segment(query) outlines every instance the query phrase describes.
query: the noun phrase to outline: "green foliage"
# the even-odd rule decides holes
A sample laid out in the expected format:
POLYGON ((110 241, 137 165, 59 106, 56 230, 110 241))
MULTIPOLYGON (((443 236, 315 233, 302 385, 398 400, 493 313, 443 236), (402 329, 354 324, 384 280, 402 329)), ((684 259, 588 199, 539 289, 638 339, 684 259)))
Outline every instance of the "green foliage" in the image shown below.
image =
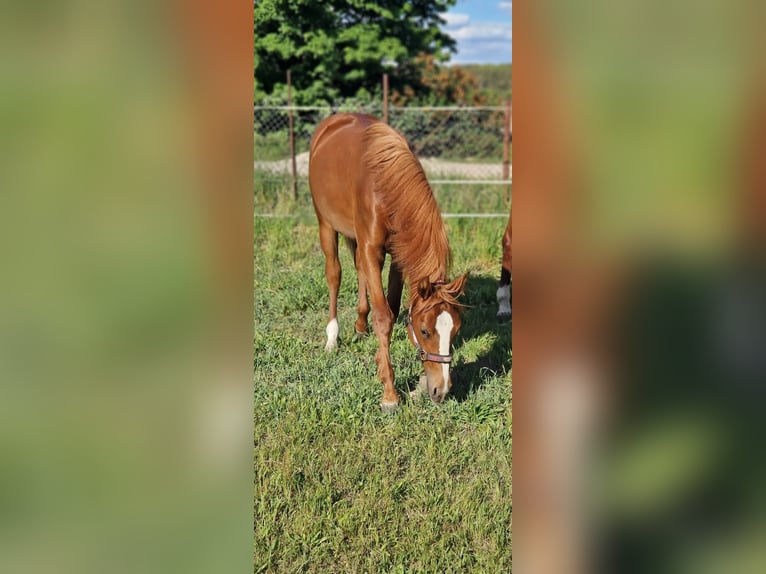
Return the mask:
MULTIPOLYGON (((457 0, 376 0, 260 0, 255 3, 254 16, 255 97, 257 102, 267 95, 285 96, 286 90, 285 72, 291 69, 296 105, 331 103, 339 98, 379 94, 381 74, 389 68, 403 67, 422 52, 444 61, 454 49, 454 40, 440 30, 440 16, 457 0)), ((392 74, 392 90, 400 87, 396 74, 392 74)))
POLYGON ((476 158, 500 162, 502 158, 504 115, 502 111, 494 111, 490 113, 443 111, 435 111, 419 113, 404 112, 391 114, 390 124, 407 138, 416 154, 421 157, 436 157, 461 160, 476 158))
MULTIPOLYGON (((497 326, 495 294, 504 220, 447 220, 456 273, 471 272, 464 303, 469 304, 455 346, 454 395, 440 406, 421 396, 412 400, 406 392, 415 385, 423 367, 413 359, 402 321, 395 323, 390 352, 403 402, 395 415, 382 415, 378 402, 381 394, 374 358, 377 342, 372 335, 357 341, 351 338, 356 311, 356 279, 350 254, 344 247, 339 253, 344 272, 339 295, 340 348, 331 354, 323 350, 328 297, 314 217, 294 219, 257 218, 254 223, 255 257, 254 402, 254 572, 510 572, 512 498, 511 325, 497 326)), ((456 190, 455 203, 473 202, 473 190, 456 190)))
POLYGON ((507 98, 511 97, 512 93, 512 64, 470 64, 462 66, 476 78, 479 87, 486 95, 489 102, 496 104, 507 98))
MULTIPOLYGON (((389 115, 389 124, 403 134, 419 157, 461 161, 501 162, 503 148, 504 110, 411 110, 391 107, 389 115)), ((264 109, 259 107, 254 114, 254 152, 256 161, 269 161, 289 158, 287 111, 276 109, 264 109)), ((297 154, 308 151, 312 135, 318 123, 333 111, 362 111, 378 117, 382 116, 381 105, 355 105, 352 101, 343 106, 294 112, 295 149, 297 154)))
POLYGON ((472 73, 459 65, 449 66, 444 65, 431 55, 422 53, 414 60, 396 70, 398 82, 402 87, 394 89, 392 93, 392 101, 394 105, 402 106, 407 105, 430 105, 435 106, 456 105, 480 106, 486 104, 486 96, 480 89, 479 83, 472 73))

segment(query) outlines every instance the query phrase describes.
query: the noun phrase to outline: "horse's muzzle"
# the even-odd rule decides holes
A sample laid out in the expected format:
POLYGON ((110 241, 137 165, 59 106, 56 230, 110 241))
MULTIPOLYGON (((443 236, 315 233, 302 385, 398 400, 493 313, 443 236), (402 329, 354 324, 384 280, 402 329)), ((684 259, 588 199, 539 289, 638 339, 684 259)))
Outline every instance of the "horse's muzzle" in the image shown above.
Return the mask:
POLYGON ((441 388, 435 387, 428 393, 432 401, 433 402, 438 404, 444 402, 446 393, 441 388))

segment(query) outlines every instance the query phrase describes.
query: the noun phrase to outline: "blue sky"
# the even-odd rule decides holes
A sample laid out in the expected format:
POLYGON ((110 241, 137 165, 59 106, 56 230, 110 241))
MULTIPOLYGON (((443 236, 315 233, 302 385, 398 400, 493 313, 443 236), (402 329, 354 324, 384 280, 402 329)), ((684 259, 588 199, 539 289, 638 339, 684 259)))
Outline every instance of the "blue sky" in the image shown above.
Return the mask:
POLYGON ((448 22, 443 29, 457 41, 457 53, 452 55, 451 62, 459 64, 470 63, 507 63, 512 61, 512 17, 511 12, 512 0, 461 0, 442 17, 448 22))

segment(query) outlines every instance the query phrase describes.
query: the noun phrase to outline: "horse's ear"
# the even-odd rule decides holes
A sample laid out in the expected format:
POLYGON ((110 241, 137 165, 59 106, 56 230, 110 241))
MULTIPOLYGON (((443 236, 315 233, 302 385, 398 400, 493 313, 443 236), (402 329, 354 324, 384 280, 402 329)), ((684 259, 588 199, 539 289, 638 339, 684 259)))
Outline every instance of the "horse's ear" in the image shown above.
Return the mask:
POLYGON ((468 277, 468 273, 466 273, 454 280, 452 282, 445 286, 445 288, 452 296, 456 298, 464 293, 464 285, 468 277))
POLYGON ((422 279, 417 286, 417 292, 420 298, 424 300, 429 298, 433 294, 434 286, 427 277, 422 279))

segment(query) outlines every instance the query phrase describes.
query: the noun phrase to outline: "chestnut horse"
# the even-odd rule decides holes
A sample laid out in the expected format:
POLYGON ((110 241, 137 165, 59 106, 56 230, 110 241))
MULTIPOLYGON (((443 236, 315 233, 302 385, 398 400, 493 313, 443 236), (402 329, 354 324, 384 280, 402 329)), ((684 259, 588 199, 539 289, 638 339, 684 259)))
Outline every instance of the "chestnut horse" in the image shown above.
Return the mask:
POLYGON ((511 286, 512 262, 512 209, 502 240, 502 266, 499 287, 496 294, 499 308, 497 314, 498 321, 502 323, 512 320, 512 310, 511 303, 512 299, 511 286))
POLYGON ((358 316, 355 327, 357 333, 366 334, 370 298, 373 314, 373 328, 379 344, 376 359, 379 377, 383 384, 382 409, 393 410, 399 403, 389 351, 393 323, 399 312, 404 278, 409 288, 408 336, 425 368, 429 396, 435 402, 442 402, 451 388, 449 368, 451 342, 461 324, 458 296, 462 295, 466 274, 449 283, 450 249, 440 212, 421 165, 402 136, 386 124, 369 115, 344 113, 331 116, 319 124, 312 138, 309 163, 309 183, 319 226, 320 243, 325 257, 325 272, 330 295, 326 350, 336 348, 338 334, 337 301, 341 272, 338 254, 338 233, 343 235, 353 254, 358 280, 358 316), (381 273, 386 253, 391 255, 387 298, 383 291, 381 273))

